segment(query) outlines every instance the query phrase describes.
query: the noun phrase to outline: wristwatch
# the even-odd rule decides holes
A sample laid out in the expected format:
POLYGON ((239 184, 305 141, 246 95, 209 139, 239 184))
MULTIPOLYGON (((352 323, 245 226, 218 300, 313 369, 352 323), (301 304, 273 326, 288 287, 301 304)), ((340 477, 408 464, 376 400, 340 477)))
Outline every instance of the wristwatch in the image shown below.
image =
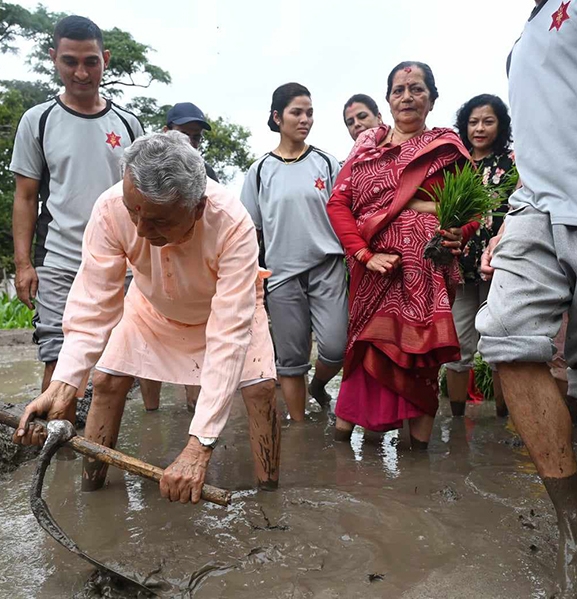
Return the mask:
POLYGON ((216 446, 218 442, 218 437, 204 437, 196 435, 190 435, 196 437, 200 444, 204 447, 211 448, 209 449, 214 449, 216 446))

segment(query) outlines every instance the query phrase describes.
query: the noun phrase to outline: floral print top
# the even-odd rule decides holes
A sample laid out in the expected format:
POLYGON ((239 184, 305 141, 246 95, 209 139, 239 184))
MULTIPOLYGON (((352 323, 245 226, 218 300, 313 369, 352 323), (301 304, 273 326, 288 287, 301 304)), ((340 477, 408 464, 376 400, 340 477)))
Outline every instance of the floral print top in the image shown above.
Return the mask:
MULTIPOLYGON (((509 209, 508 203, 504 202, 496 212, 498 214, 490 214, 485 217, 477 230, 465 247, 460 258, 460 264, 464 282, 469 283, 481 283, 480 271, 481 257, 491 238, 497 234, 503 222, 504 215, 509 209)), ((483 183, 487 186, 496 188, 505 183, 507 174, 514 168, 514 156, 512 151, 497 155, 493 154, 475 163, 483 176, 483 183)))

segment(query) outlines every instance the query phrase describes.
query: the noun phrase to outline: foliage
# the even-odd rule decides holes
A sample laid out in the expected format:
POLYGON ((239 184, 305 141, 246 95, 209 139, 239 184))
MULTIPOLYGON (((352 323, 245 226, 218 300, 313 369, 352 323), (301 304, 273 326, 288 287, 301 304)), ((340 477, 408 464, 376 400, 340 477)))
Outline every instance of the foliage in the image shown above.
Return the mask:
POLYGON ((5 292, 0 297, 0 329, 12 329, 33 328, 32 319, 34 312, 18 300, 17 296, 11 300, 5 292))
POLYGON ((449 171, 445 171, 443 185, 435 184, 431 193, 423 189, 436 204, 437 212, 440 228, 444 230, 462 226, 473 221, 479 221, 492 210, 498 208, 501 203, 501 198, 495 198, 489 189, 483 183, 481 175, 469 162, 461 168, 457 165, 454 173, 449 171))
POLYGON ((0 0, 0 54, 10 53, 15 54, 19 51, 15 42, 20 38, 30 39, 34 37, 36 30, 36 21, 32 13, 20 5, 7 3, 0 0))
MULTIPOLYGON (((115 27, 109 30, 103 30, 103 39, 105 48, 111 51, 111 60, 103 75, 102 87, 106 89, 106 95, 113 97, 121 96, 125 87, 137 87, 148 88, 152 82, 171 83, 171 77, 168 72, 156 65, 149 62, 148 53, 154 51, 150 46, 136 41, 130 33, 115 27)), ((28 58, 28 62, 34 72, 51 78, 54 83, 58 83, 58 79, 49 56, 49 50, 53 45, 53 32, 55 24, 68 14, 50 12, 40 4, 32 15, 34 19, 34 35, 35 45, 28 58)))
MULTIPOLYGON (((35 44, 26 62, 42 78, 36 81, 0 80, 0 280, 3 272, 14 273, 11 217, 14 188, 14 179, 9 167, 14 137, 19 119, 26 110, 56 95, 60 86, 47 50, 53 45, 52 38, 55 23, 67 14, 50 11, 41 4, 31 11, 21 6, 0 0, 0 54, 17 53, 19 40, 32 40, 35 44)), ((111 51, 111 60, 108 69, 104 73, 102 85, 106 96, 119 97, 127 87, 147 87, 154 81, 168 84, 172 81, 168 72, 150 62, 148 56, 153 51, 151 47, 135 40, 130 33, 116 28, 103 31, 104 46, 111 51)), ((235 168, 246 171, 254 159, 250 152, 248 140, 250 136, 249 129, 218 118, 210 121, 214 131, 207 133, 201 150, 224 184, 231 179, 235 168)), ((154 98, 140 96, 133 99, 127 106, 141 120, 148 131, 161 130, 165 123, 165 117, 170 105, 159 106, 154 98)))
POLYGON ((485 400, 490 401, 494 401, 493 375, 490 367, 482 358, 480 354, 476 354, 474 363, 475 381, 477 388, 483 395, 485 400))
POLYGON ((245 173, 255 159, 249 148, 250 130, 240 125, 228 121, 218 116, 215 120, 207 118, 212 130, 205 131, 200 150, 207 163, 213 167, 222 184, 229 181, 233 175, 231 171, 235 168, 245 173))
POLYGON ((126 106, 127 110, 131 111, 137 115, 147 132, 152 132, 161 131, 166 123, 166 115, 172 106, 166 105, 158 106, 157 99, 141 96, 139 96, 132 99, 126 106))
MULTIPOLYGON (((492 193, 483 183, 482 177, 478 170, 468 161, 462 169, 457 165, 454 173, 449 171, 445 171, 443 185, 438 183, 434 185, 431 192, 421 188, 436 204, 436 212, 439 222, 440 230, 447 230, 461 227, 473 221, 479 221, 487 214, 501 205, 502 201, 498 194, 492 193)), ((438 232, 427 244, 424 251, 424 257, 431 260, 438 266, 449 266, 455 259, 450 249, 442 245, 443 238, 438 232)))

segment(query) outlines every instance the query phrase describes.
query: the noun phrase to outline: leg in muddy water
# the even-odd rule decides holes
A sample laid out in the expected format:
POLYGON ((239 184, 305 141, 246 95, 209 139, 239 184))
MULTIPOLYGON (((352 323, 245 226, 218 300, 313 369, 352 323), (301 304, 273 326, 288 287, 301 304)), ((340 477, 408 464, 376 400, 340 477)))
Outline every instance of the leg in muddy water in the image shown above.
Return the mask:
POLYGON ((546 364, 534 363, 509 363, 497 365, 505 398, 514 425, 524 442, 537 468, 555 508, 559 525, 559 543, 557 579, 560 589, 557 599, 577 599, 577 465, 572 447, 572 424, 569 412, 555 381, 546 364))
POLYGON ((323 407, 329 406, 332 397, 326 392, 325 388, 326 384, 339 373, 342 365, 328 365, 317 359, 315 366, 315 373, 311 382, 309 385, 308 390, 311 396, 323 407))
POLYGON ((185 391, 187 407, 188 412, 193 413, 195 412, 197 402, 201 389, 200 385, 185 385, 185 391))
POLYGON ((306 375, 300 375, 296 376, 279 376, 281 388, 291 419, 297 422, 302 422, 305 418, 305 409, 307 393, 306 380, 306 375))
POLYGON ((139 384, 144 405, 147 411, 153 411, 158 410, 160 402, 160 396, 162 383, 159 381, 144 379, 139 379, 139 384))
MULTIPOLYGON (((116 376, 94 370, 93 383, 94 390, 92 402, 88 415, 84 434, 87 439, 112 448, 116 445, 127 394, 135 378, 128 376, 116 376)), ((96 460, 89 458, 83 458, 82 491, 93 491, 103 487, 105 480, 108 466, 96 460)))
POLYGON ((350 442, 353 430, 355 425, 339 417, 336 417, 334 440, 338 442, 350 442))
POLYGON ((57 363, 57 361, 51 361, 49 362, 45 362, 45 368, 41 388, 42 392, 46 391, 50 382, 57 363))
POLYGON ((497 371, 493 371, 493 385, 494 395, 495 401, 496 413, 498 417, 507 417, 509 413, 503 394, 501 382, 500 377, 497 371))
POLYGON ((452 415, 456 417, 464 416, 468 394, 469 371, 459 372, 446 368, 448 393, 451 407, 452 415))
POLYGON ((423 451, 427 449, 431 435, 434 422, 434 418, 429 415, 423 415, 409 420, 409 427, 411 442, 411 449, 414 451, 423 451))
POLYGON ((281 434, 280 421, 277 410, 276 402, 275 381, 270 379, 259 383, 242 388, 242 395, 248 412, 250 441, 259 487, 264 490, 275 490, 278 486, 280 454, 280 438, 281 434))

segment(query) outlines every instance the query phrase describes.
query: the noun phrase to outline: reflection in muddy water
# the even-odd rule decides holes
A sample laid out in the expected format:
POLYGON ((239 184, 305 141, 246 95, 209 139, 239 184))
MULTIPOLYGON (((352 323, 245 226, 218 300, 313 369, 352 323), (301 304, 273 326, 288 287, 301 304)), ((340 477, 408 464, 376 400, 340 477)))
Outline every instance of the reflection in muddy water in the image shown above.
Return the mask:
MULTIPOLYGON (((245 409, 237 397, 229 423, 211 461, 208 482, 234 491, 233 505, 226 509, 213 505, 185 506, 161 500, 157 485, 112 469, 105 489, 84 495, 80 490, 81 459, 54 462, 48 471, 44 495, 59 525, 92 557, 153 587, 160 596, 205 599, 452 599, 545 598, 551 582, 556 540, 553 512, 523 447, 515 446, 513 432, 494 416, 494 405, 468 406, 466 418, 452 420, 445 402, 436 424, 428 456, 409 452, 407 431, 368 435, 357 429, 350 444, 334 444, 330 415, 311 410, 305 424, 283 421, 281 489, 275 493, 257 493, 254 488, 245 409)), ((39 528, 29 509, 28 492, 34 464, 28 463, 0 480, 0 541, 2 548, 0 599, 124 597, 110 582, 94 575, 91 568, 47 537, 39 528)), ((128 401, 118 449, 165 468, 184 446, 189 422, 183 390, 165 386, 160 411, 146 414, 139 399, 128 401)), ((39 381, 40 370, 34 363, 34 349, 25 349, 14 362, 0 351, 0 399, 27 398, 39 381)))

